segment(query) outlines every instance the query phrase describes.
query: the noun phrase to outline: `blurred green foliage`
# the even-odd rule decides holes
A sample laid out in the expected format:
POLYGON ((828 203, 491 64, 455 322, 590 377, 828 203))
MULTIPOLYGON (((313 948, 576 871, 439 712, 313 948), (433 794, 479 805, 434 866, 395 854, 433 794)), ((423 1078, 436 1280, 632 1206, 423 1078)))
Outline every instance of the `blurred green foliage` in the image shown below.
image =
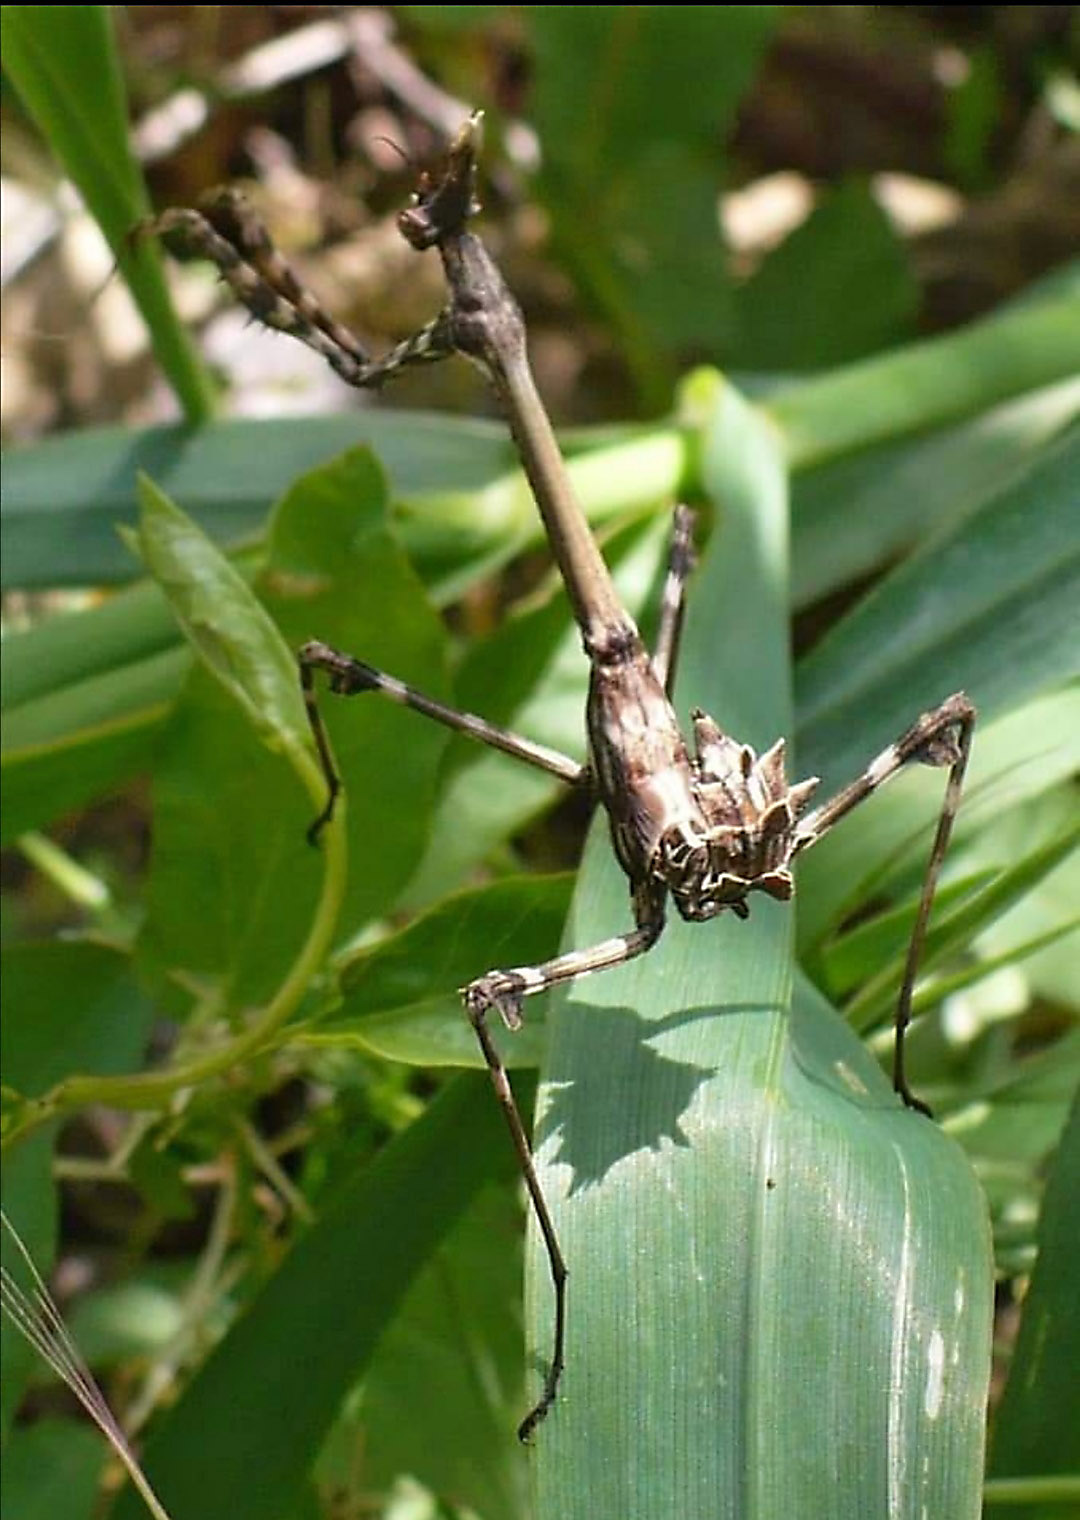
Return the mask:
MULTIPOLYGON (((863 1340, 832 1343, 820 1328, 854 1317, 815 1199, 835 1185, 886 1254, 919 1244, 924 1314, 945 1313, 958 1271, 969 1271, 973 1314, 942 1435, 919 1423, 928 1363, 908 1366, 890 1472, 930 1453, 951 1513, 977 1515, 985 1348, 978 1318, 985 1206, 1002 1277, 1022 1279, 1043 1247, 1030 1303, 1054 1350, 1042 1360, 1026 1323, 994 1436, 992 1469, 1014 1514, 1064 1515, 1080 1458, 1060 1382, 1080 1356, 1068 1186, 1076 1116, 1044 1201, 1043 1185, 1080 1075, 1076 820, 1080 271, 1071 266, 979 321, 932 339, 919 336, 920 287, 908 247, 857 168, 820 193, 809 215, 747 272, 723 242, 717 199, 739 179, 740 121, 798 19, 780 7, 398 7, 414 55, 480 103, 492 54, 527 64, 528 89, 491 112, 493 167, 516 109, 536 129, 541 165, 520 192, 547 220, 546 259, 625 366, 642 420, 572 436, 570 468, 625 599, 647 630, 654 622, 672 500, 693 499, 712 538, 698 589, 684 690, 757 744, 789 730, 800 770, 840 785, 923 709, 963 685, 981 710, 972 772, 939 903, 911 1046, 915 1080, 958 1147, 891 1105, 877 1074, 941 776, 911 776, 860 812, 801 865, 796 974, 783 917, 671 936, 590 1009, 530 1007, 527 1031, 503 1044, 510 1065, 550 1067, 544 1160, 561 1195, 568 1149, 583 1168, 567 1199, 578 1401, 540 1430, 532 1480, 512 1434, 536 1380, 523 1366, 521 1251, 512 1158, 481 1072, 456 991, 489 964, 550 954, 568 917, 573 938, 627 927, 625 885, 597 837, 573 899, 568 874, 527 872, 529 849, 561 858, 557 833, 542 834, 559 786, 375 700, 325 704, 349 804, 323 853, 303 841, 319 792, 289 650, 313 635, 544 742, 581 755, 587 671, 564 597, 548 577, 489 628, 471 615, 541 541, 533 507, 501 424, 381 409, 334 417, 206 421, 215 393, 164 296, 155 256, 125 242, 147 202, 128 142, 122 72, 104 7, 3 7, 5 79, 107 233, 185 412, 184 426, 72 431, 5 456, 5 588, 113 587, 89 609, 44 616, 5 639, 4 840, 50 866, 51 934, 25 887, 5 906, 4 1204, 44 1270, 52 1258, 60 1191, 92 1215, 103 1207, 79 1173, 78 1115, 97 1104, 129 1113, 93 1174, 99 1192, 127 1183, 114 1228, 132 1283, 171 1308, 165 1333, 134 1292, 100 1366, 149 1409, 159 1385, 180 1393, 150 1434, 146 1462, 176 1516, 303 1517, 344 1513, 504 1516, 706 1514, 642 1447, 640 1411, 708 1446, 713 1515, 829 1512, 864 1516, 885 1482, 882 1427, 844 1423, 882 1370, 866 1346, 891 1323, 886 1305, 863 1340), (71 813, 120 796, 133 833, 150 817, 149 862, 34 852, 35 830, 70 836, 71 813), (681 1370, 720 1338, 755 1355, 736 1415, 702 1426, 692 1378, 668 1396, 657 1366, 681 1370), (807 1167, 819 1191, 784 1195, 778 1234, 751 1229, 762 1101, 786 1112, 777 1182, 807 1167), (754 408, 710 374, 684 378, 694 360, 737 367, 754 408), (780 1451, 751 1440, 762 1409, 787 1410, 780 1451), (136 524, 141 470, 143 572, 113 526, 136 524), (898 1155, 921 1190, 911 1229, 893 1164, 898 1155), (789 613, 797 610, 811 645, 788 673, 789 613), (183 1272, 146 1254, 167 1220, 183 1272), (683 1149, 708 1159, 709 1187, 685 1181, 683 1149), (839 1069, 855 1073, 866 1103, 829 1087, 839 1069), (850 1441, 850 1471, 827 1464, 850 1441)), ((18 1398, 38 1375, 4 1323, 5 1474, 15 1511, 72 1520, 89 1514, 101 1461, 75 1421, 16 1422, 18 1398)), ((961 189, 993 186, 1007 81, 987 44, 977 42, 940 123, 939 157, 961 189)), ((550 1303, 532 1264, 529 1343, 543 1356, 550 1303)), ((110 1512, 141 1513, 129 1491, 110 1512)))

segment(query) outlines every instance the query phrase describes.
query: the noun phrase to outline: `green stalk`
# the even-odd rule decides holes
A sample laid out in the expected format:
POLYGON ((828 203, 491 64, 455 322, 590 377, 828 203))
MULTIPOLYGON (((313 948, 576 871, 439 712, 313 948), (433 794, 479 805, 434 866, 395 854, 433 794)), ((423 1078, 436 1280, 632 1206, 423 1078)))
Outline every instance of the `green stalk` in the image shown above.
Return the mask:
MULTIPOLYGON (((335 811, 322 836, 324 867, 322 889, 306 940, 272 1000, 243 1033, 201 1056, 163 1070, 131 1076, 98 1077, 76 1076, 65 1079, 28 1108, 28 1116, 5 1137, 5 1147, 43 1121, 94 1103, 131 1111, 158 1108, 177 1092, 226 1073, 274 1043, 275 1037, 295 1012, 328 953, 346 886, 346 804, 340 796, 335 811)), ((324 803, 324 781, 315 761, 303 750, 295 748, 289 757, 317 808, 324 803)))

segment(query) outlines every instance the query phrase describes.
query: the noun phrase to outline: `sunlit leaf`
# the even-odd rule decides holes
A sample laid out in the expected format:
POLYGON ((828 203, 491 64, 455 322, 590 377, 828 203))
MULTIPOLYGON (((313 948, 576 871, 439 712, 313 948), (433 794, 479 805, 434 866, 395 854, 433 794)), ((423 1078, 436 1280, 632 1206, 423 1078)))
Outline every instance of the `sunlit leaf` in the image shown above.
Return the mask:
MULTIPOLYGON (((989 1371, 991 1267, 984 1205, 968 1164, 940 1131, 899 1106, 859 1041, 809 991, 800 988, 792 1014, 791 910, 766 902, 746 924, 670 925, 656 950, 626 967, 580 983, 550 1009, 552 1043, 539 1110, 540 1159, 570 1268, 568 1363, 560 1399, 537 1436, 537 1505, 542 1514, 829 1515, 863 1517, 900 1505, 924 1505, 929 1513, 976 1516, 981 1491, 983 1398, 989 1371), (679 1440, 641 1443, 641 1430, 678 1430, 679 1440), (822 1420, 846 1433, 844 1442, 821 1441, 822 1420)), ((769 436, 733 396, 721 394, 707 438, 705 467, 724 519, 700 575, 687 629, 679 696, 722 712, 725 726, 761 745, 786 726, 783 489, 769 436), (737 637, 723 630, 737 612, 737 637)), ((578 945, 610 932, 625 904, 625 889, 599 826, 583 867, 567 939, 578 945)), ((536 1356, 547 1356, 552 1298, 536 1242, 529 1254, 529 1340, 536 1356)))

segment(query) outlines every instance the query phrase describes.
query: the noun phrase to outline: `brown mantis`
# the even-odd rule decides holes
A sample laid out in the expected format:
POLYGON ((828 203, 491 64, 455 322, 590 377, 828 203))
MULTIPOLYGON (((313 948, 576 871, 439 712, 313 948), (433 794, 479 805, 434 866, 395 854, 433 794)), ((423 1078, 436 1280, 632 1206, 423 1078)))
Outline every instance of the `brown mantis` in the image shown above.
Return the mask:
POLYGON ((506 1118, 545 1244, 556 1301, 552 1352, 540 1397, 518 1428, 524 1441, 555 1402, 565 1351, 567 1270, 507 1073, 487 1025, 493 1010, 511 1031, 521 1026, 523 999, 579 975, 619 964, 650 949, 662 932, 668 896, 684 919, 703 922, 727 910, 744 919, 755 891, 785 902, 794 895, 793 861, 910 761, 950 769, 944 801, 929 858, 897 1003, 893 1085, 907 1105, 927 1112, 907 1086, 903 1040, 933 896, 958 806, 976 712, 962 692, 921 716, 837 795, 811 809, 817 778, 788 784, 782 738, 761 755, 728 735, 705 712, 693 711, 689 745, 671 701, 691 549, 692 514, 677 508, 657 644, 651 655, 622 605, 577 500, 529 366, 523 316, 483 243, 468 227, 474 213, 479 117, 472 117, 457 135, 442 173, 425 179, 398 226, 413 248, 439 250, 449 291, 449 302, 431 323, 380 359, 372 359, 302 286, 230 193, 217 193, 197 211, 170 210, 157 217, 149 229, 213 259, 238 297, 259 320, 312 346, 350 385, 376 387, 404 367, 461 353, 481 365, 502 406, 548 534, 590 665, 587 765, 441 704, 327 644, 312 639, 299 652, 300 673, 311 727, 329 789, 326 807, 309 830, 314 840, 331 815, 340 783, 315 696, 315 674, 325 672, 336 695, 377 692, 574 785, 590 784, 609 817, 615 853, 629 881, 634 926, 589 948, 570 951, 538 965, 489 970, 463 988, 464 1003, 506 1118))

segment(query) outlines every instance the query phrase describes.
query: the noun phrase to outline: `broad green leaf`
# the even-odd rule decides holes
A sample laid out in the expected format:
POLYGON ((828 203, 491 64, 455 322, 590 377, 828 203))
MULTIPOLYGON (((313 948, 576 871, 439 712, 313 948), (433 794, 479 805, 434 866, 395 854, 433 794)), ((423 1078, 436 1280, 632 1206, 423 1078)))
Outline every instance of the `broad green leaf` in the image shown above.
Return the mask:
MULTIPOLYGON (((264 563, 255 586, 293 650, 314 637, 351 654, 436 698, 449 699, 445 671, 445 633, 389 526, 386 480, 371 451, 356 448, 299 478, 276 507, 269 526, 264 563)), ((347 823, 352 870, 344 910, 344 924, 351 931, 374 915, 387 912, 425 848, 438 766, 447 741, 447 730, 375 694, 361 694, 347 700, 329 693, 325 677, 316 676, 317 697, 348 797, 347 823)), ((294 656, 290 655, 290 683, 298 691, 294 656)))
POLYGON ((529 6, 529 27, 538 60, 533 117, 544 146, 547 174, 579 195, 613 192, 608 176, 617 176, 656 141, 712 142, 734 122, 736 110, 779 15, 776 6, 747 6, 722 16, 693 6, 642 5, 613 16, 565 7, 529 6))
MULTIPOLYGON (((357 1042, 391 1058, 426 1065, 479 1065, 483 1061, 473 1032, 463 1013, 459 989, 482 972, 497 966, 536 963, 555 954, 568 907, 572 877, 566 875, 514 878, 452 896, 404 929, 370 949, 345 953, 337 962, 339 998, 330 1016, 319 1020, 311 1037, 322 1043, 357 1042)), ((541 1045, 544 1006, 531 1006, 525 1032, 500 1042, 509 1065, 537 1064, 541 1045)))
POLYGON ((292 479, 344 450, 369 440, 379 451, 400 497, 423 497, 442 492, 472 493, 514 464, 506 432, 492 424, 375 409, 339 416, 264 420, 236 419, 214 422, 195 430, 174 426, 84 429, 4 454, 4 585, 97 584, 131 578, 132 559, 116 535, 116 523, 134 521, 137 480, 142 473, 154 479, 171 498, 180 501, 221 546, 233 546, 261 532, 268 507, 292 479))
POLYGON ((526 1455, 514 1434, 522 1403, 523 1359, 521 1315, 521 1215, 516 1190, 503 1186, 484 1189, 435 1253, 410 1290, 373 1357, 354 1422, 350 1422, 352 1441, 345 1458, 354 1470, 357 1441, 364 1449, 363 1486, 367 1491, 384 1489, 399 1473, 411 1474, 444 1500, 489 1520, 522 1520, 526 1513, 526 1455))
POLYGON ((191 660, 169 605, 156 584, 147 579, 88 609, 55 616, 6 638, 3 707, 4 840, 45 825, 72 808, 96 798, 149 766, 160 729, 191 660))
POLYGON ((58 940, 15 944, 3 951, 6 1014, 0 1038, 5 1083, 28 1097, 40 1096, 71 1071, 106 1073, 128 1071, 140 1061, 153 1014, 151 1006, 134 983, 129 955, 88 941, 58 940))
MULTIPOLYGON (((709 355, 725 351, 734 328, 730 289, 716 211, 718 169, 698 145, 662 139, 643 145, 638 161, 624 165, 597 210, 604 215, 604 225, 587 239, 576 238, 566 212, 556 223, 561 252, 584 290, 612 321, 642 374, 644 355, 651 369, 661 370, 661 356, 674 350, 709 355)), ((657 389, 657 400, 666 399, 666 387, 657 389)))
MULTIPOLYGON (((1045 1478, 1058 1474, 1072 1477, 1071 1495, 1075 1499, 1080 1478, 1080 1384, 1075 1373, 1080 1356, 1080 1297, 1077 1293, 1076 1265, 1080 1251, 1080 1226, 1076 1204, 1080 1183, 1080 1096, 1074 1100, 1048 1182, 1039 1231, 1039 1256, 1024 1305, 1020 1333, 1013 1356, 1008 1382, 995 1422, 989 1469, 993 1478, 1045 1478)), ((1026 1520, 1045 1520, 1065 1514, 1065 1508, 1032 1496, 1027 1504, 993 1505, 987 1511, 992 1516, 1019 1516, 1026 1520)))
POLYGON ((22 4, 2 6, 4 68, 24 104, 96 218, 154 338, 157 355, 180 398, 189 422, 205 419, 213 408, 213 386, 198 360, 188 335, 171 306, 157 253, 145 245, 137 251, 129 235, 150 209, 141 175, 129 145, 125 91, 113 40, 108 6, 55 6, 22 4))
POLYGON ((736 336, 732 363, 749 370, 797 371, 847 363, 910 336, 918 301, 918 288, 908 265, 902 241, 865 183, 852 181, 823 196, 806 219, 775 249, 768 253, 750 279, 735 291, 736 336))
POLYGON ((147 915, 139 941, 140 962, 163 994, 171 983, 215 988, 228 1012, 270 996, 304 944, 323 873, 321 856, 304 845, 317 776, 314 747, 299 687, 295 657, 246 582, 189 518, 146 482, 138 546, 201 658, 164 732, 155 777, 155 829, 147 915))
MULTIPOLYGON (((323 871, 321 854, 305 838, 325 785, 308 759, 314 790, 301 792, 285 767, 256 740, 296 755, 313 748, 293 654, 269 614, 280 620, 294 648, 316 633, 440 695, 442 634, 417 581, 385 526, 385 483, 369 452, 359 449, 301 477, 275 512, 258 582, 266 607, 187 518, 165 512, 152 547, 154 564, 227 695, 219 698, 200 675, 190 682, 164 733, 155 778, 155 834, 147 919, 139 952, 160 987, 179 978, 214 985, 232 1011, 269 997, 303 942, 323 871)), ((421 852, 444 734, 375 696, 346 702, 322 691, 320 699, 349 797, 355 804, 346 813, 354 865, 344 904, 350 930, 389 907, 421 852)))
POLYGON ((4 1512, 21 1520, 89 1520, 95 1511, 108 1449, 95 1431, 85 1422, 49 1418, 18 1428, 4 1450, 4 1512))
POLYGON ((238 571, 211 545, 194 523, 148 480, 141 482, 141 520, 136 546, 147 566, 162 587, 186 635, 206 667, 244 711, 254 729, 269 749, 291 755, 313 748, 296 673, 295 659, 238 571))
POLYGON ((225 1012, 236 1013, 271 996, 304 941, 322 875, 322 854, 305 843, 315 804, 287 766, 261 742, 247 715, 201 666, 195 666, 161 735, 152 789, 154 825, 149 876, 145 890, 146 916, 137 942, 140 968, 173 1012, 182 1013, 194 991, 217 992, 225 1012))
MULTIPOLYGON (((5 705, 13 708, 5 732, 5 776, 10 778, 5 835, 8 839, 125 780, 146 762, 163 706, 175 697, 177 667, 165 660, 111 675, 115 667, 175 644, 175 629, 155 589, 145 583, 88 612, 56 618, 8 641, 5 660, 5 705), (87 680, 65 698, 22 710, 19 705, 73 683, 78 676, 87 680), (24 720, 30 725, 25 744, 55 740, 45 750, 22 754, 24 720)), ((925 443, 914 443, 814 472, 805 485, 811 491, 796 516, 797 566, 810 563, 811 586, 824 591, 833 581, 816 584, 812 577, 852 575, 896 543, 909 502, 928 513, 970 508, 987 482, 999 483, 1014 456, 1060 428, 1075 411, 1075 386, 1066 384, 1001 410, 1000 422, 993 416, 925 443), (851 529, 862 525, 865 545, 857 562, 844 557, 859 540, 851 529)), ((197 493, 216 479, 223 491, 237 478, 224 459, 229 429, 236 428, 236 448, 243 447, 249 423, 206 428, 183 452, 168 448, 163 430, 146 435, 145 459, 174 470, 184 486, 197 493), (196 460, 205 458, 206 481, 201 483, 196 460)), ((620 449, 609 460, 606 450, 578 461, 579 481, 590 502, 605 507, 602 484, 619 480, 620 449)), ((391 458, 399 457, 406 474, 429 467, 432 481, 438 477, 434 454, 406 452, 403 418, 377 413, 391 458)), ((455 432, 447 425, 429 446, 445 458, 448 481, 459 475, 476 443, 473 426, 462 424, 461 449, 454 451, 455 432)), ((111 432, 73 436, 60 445, 75 444, 68 480, 95 479, 91 438, 109 456, 111 432)), ((526 816, 553 792, 541 777, 516 771, 475 792, 488 800, 517 785, 537 796, 519 816, 526 816)), ((511 519, 535 513, 530 502, 517 503, 521 481, 496 474, 484 491, 485 499, 515 493, 511 519)), ((34 450, 8 455, 7 474, 16 487, 5 494, 6 524, 17 509, 21 460, 34 450)), ((258 464, 275 466, 280 428, 254 450, 258 464)), ((84 564, 88 547, 65 524, 62 539, 84 564)), ((42 513, 45 495, 30 508, 49 529, 49 554, 56 550, 52 519, 42 513)), ((625 468, 648 473, 651 467, 636 444, 625 468)), ((662 491, 664 465, 658 436, 654 490, 662 491)), ((451 860, 454 842, 443 838, 431 858, 451 860)), ((41 491, 53 491, 64 473, 59 469, 41 479, 41 491)), ((435 519, 418 507, 417 531, 435 519)), ((492 464, 505 463, 491 438, 492 464)), ((230 522, 224 501, 212 508, 230 522)), ((334 418, 339 434, 353 423, 334 418)), ((18 539, 5 564, 18 558, 18 539)), ((102 467, 101 490, 112 467, 102 467)), ((433 419, 420 420, 437 435, 433 419)), ((111 515, 104 526, 113 539, 111 515)))
MULTIPOLYGON (((550 1009, 551 1045, 538 1125, 542 1179, 553 1204, 570 1271, 568 1359, 561 1396, 536 1438, 536 1515, 669 1517, 812 1515, 979 1514, 992 1283, 984 1205, 963 1156, 937 1128, 900 1108, 868 1054, 838 1018, 802 987, 790 1013, 792 914, 780 904, 755 904, 750 923, 670 924, 657 949, 624 968, 581 981, 550 1009)), ((723 516, 699 575, 685 640, 678 702, 699 701, 742 737, 762 746, 787 727, 784 492, 772 439, 758 418, 728 393, 716 400, 702 468, 723 516)), ((627 891, 599 825, 592 837, 571 916, 570 943, 587 944, 622 922, 627 891)), ((528 1343, 537 1358, 548 1355, 552 1297, 535 1239, 529 1250, 528 1343)))
MULTIPOLYGON (((487 1078, 478 1073, 461 1076, 370 1164, 365 1162, 342 1184, 314 1226, 299 1240, 257 1298, 214 1351, 146 1447, 144 1466, 161 1498, 175 1516, 197 1515, 207 1520, 289 1520, 321 1444, 348 1390, 360 1379, 415 1276, 431 1261, 443 1237, 486 1182, 508 1176, 513 1162, 487 1078)), ((126 1491, 115 1508, 113 1520, 142 1520, 136 1497, 126 1491)))
MULTIPOLYGON (((4 837, 46 824, 65 810, 126 781, 148 762, 168 707, 175 701, 184 661, 177 629, 156 587, 142 582, 89 611, 56 618, 14 639, 9 646, 5 700, 12 708, 5 730, 5 776, 11 779, 4 837)), ((540 534, 539 520, 519 471, 506 472, 503 457, 490 450, 500 469, 478 490, 445 493, 400 508, 396 520, 429 572, 443 577, 438 594, 463 590, 477 573, 496 564, 540 534), (460 562, 441 543, 462 543, 461 525, 470 515, 477 552, 460 562)), ((572 467, 599 520, 670 494, 681 468, 682 448, 675 434, 667 432, 586 453, 572 467)), ((440 435, 448 482, 468 476, 472 427, 458 424, 459 435, 446 426, 440 435)), ((387 433, 407 475, 423 484, 426 456, 421 448, 406 452, 404 429, 387 433)), ((174 473, 197 491, 200 483, 189 452, 184 452, 174 473)), ((362 605, 353 597, 357 647, 365 647, 362 605)), ((147 449, 166 470, 171 466, 168 448, 147 449)), ((225 427, 205 430, 210 456, 225 427)), ((41 514, 52 554, 55 520, 41 514)), ((245 578, 250 572, 250 555, 235 566, 245 578)), ((226 484, 236 478, 235 466, 221 472, 226 484)), ((434 479, 438 472, 431 455, 429 475, 434 479)), ((389 649, 387 663, 401 656, 389 649)))

